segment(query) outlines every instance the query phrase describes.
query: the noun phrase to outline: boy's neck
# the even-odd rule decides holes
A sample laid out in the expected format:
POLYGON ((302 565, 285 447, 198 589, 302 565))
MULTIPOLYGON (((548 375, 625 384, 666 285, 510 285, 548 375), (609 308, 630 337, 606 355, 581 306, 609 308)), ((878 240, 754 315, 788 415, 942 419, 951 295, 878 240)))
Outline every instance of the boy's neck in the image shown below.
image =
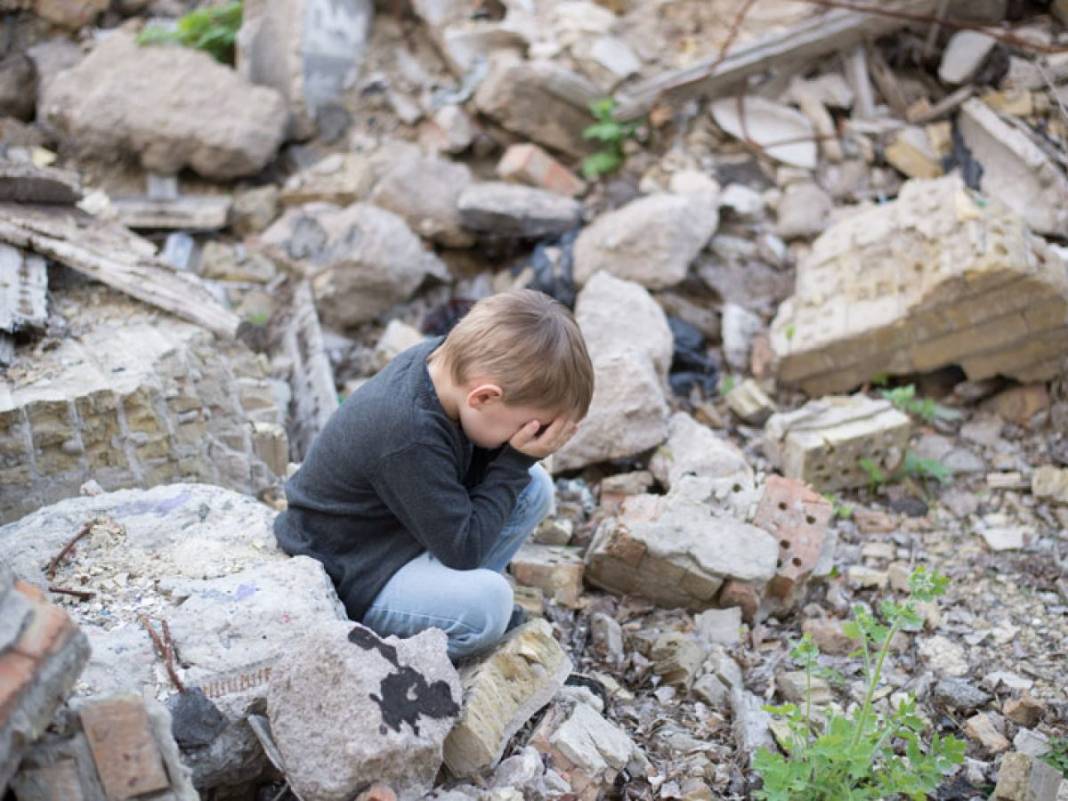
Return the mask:
POLYGON ((439 353, 436 349, 427 359, 427 367, 431 382, 440 403, 447 416, 454 421, 459 420, 459 389, 452 380, 451 375, 439 353))

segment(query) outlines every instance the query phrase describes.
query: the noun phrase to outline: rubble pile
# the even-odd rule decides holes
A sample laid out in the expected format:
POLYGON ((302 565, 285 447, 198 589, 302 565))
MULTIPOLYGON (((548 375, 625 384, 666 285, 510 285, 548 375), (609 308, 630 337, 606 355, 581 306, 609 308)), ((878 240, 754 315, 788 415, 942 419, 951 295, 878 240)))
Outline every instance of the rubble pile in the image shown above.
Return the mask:
POLYGON ((877 4, 715 0, 446 0, 243 3, 238 30, 208 22, 207 48, 145 43, 190 25, 190 0, 0 0, 8 34, 0 45, 0 794, 4 801, 194 801, 744 800, 761 790, 758 750, 798 755, 779 703, 810 707, 817 731, 829 714, 855 715, 868 698, 851 614, 885 615, 921 567, 949 578, 944 598, 916 603, 916 623, 890 640, 872 710, 884 716, 914 698, 917 735, 961 738, 964 762, 947 768, 936 797, 950 801, 1065 801, 1068 724, 1064 658, 1068 643, 1068 27, 1062 1, 887 0, 877 4), (544 464, 555 477, 556 505, 506 570, 526 620, 489 652, 453 665, 436 628, 401 641, 350 622, 321 563, 280 553, 271 528, 290 475, 340 403, 408 347, 448 331, 476 300, 513 287, 538 288, 573 309, 596 371, 593 403, 577 434, 544 464), (791 648, 808 636, 819 672, 810 678, 791 648))

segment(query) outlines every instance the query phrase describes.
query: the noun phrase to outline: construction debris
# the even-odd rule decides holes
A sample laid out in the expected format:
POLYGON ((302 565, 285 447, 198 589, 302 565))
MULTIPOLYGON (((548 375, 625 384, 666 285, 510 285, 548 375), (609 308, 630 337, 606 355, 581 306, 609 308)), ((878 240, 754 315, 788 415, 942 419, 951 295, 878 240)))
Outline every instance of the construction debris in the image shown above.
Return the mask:
POLYGON ((572 670, 572 662, 554 638, 551 627, 545 620, 534 620, 516 629, 486 657, 462 669, 463 709, 460 719, 445 740, 444 751, 445 764, 454 775, 460 777, 472 776, 497 764, 509 740, 532 716, 552 699, 572 670))
POLYGON ((365 785, 369 775, 388 784, 403 797, 419 796, 429 791, 442 762, 442 745, 460 711, 461 690, 459 677, 446 655, 446 636, 434 628, 407 639, 381 638, 366 627, 338 620, 307 631, 273 667, 267 693, 267 710, 272 734, 282 756, 288 783, 303 801, 348 801, 365 785))
POLYGON ((62 609, 48 603, 40 590, 24 581, 16 579, 7 558, 0 563, 0 681, 0 792, 4 791, 29 747, 44 731, 56 710, 70 691, 89 658, 89 645, 85 636, 62 609))
POLYGON ((976 199, 956 176, 930 181, 910 181, 904 185, 897 201, 850 215, 817 239, 810 254, 798 266, 797 293, 782 305, 772 326, 772 345, 779 359, 778 374, 781 381, 800 384, 811 395, 849 390, 881 374, 922 372, 953 364, 961 366, 970 379, 977 380, 1001 373, 1027 382, 1054 376, 1068 341, 1068 277, 1063 261, 1041 240, 1028 232, 1023 220, 995 199, 976 199))

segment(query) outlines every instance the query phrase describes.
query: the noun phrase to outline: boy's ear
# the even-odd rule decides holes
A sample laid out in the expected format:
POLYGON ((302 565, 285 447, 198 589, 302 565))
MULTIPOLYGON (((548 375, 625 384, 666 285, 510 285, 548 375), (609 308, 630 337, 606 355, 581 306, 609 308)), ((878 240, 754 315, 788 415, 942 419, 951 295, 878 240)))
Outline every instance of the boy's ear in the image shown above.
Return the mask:
POLYGON ((467 396, 467 403, 470 408, 474 409, 478 409, 490 402, 493 402, 503 397, 503 392, 499 386, 495 384, 480 384, 471 390, 467 396))

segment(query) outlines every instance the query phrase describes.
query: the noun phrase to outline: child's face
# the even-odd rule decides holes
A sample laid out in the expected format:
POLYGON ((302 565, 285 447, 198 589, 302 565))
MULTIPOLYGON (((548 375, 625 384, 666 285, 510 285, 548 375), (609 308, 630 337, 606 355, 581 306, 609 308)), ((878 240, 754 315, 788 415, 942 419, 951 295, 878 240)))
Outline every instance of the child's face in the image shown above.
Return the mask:
POLYGON ((545 428, 557 416, 556 412, 532 406, 512 406, 497 397, 474 403, 469 402, 460 408, 460 424, 466 436, 477 446, 490 449, 499 447, 510 441, 526 424, 535 419, 545 428))

